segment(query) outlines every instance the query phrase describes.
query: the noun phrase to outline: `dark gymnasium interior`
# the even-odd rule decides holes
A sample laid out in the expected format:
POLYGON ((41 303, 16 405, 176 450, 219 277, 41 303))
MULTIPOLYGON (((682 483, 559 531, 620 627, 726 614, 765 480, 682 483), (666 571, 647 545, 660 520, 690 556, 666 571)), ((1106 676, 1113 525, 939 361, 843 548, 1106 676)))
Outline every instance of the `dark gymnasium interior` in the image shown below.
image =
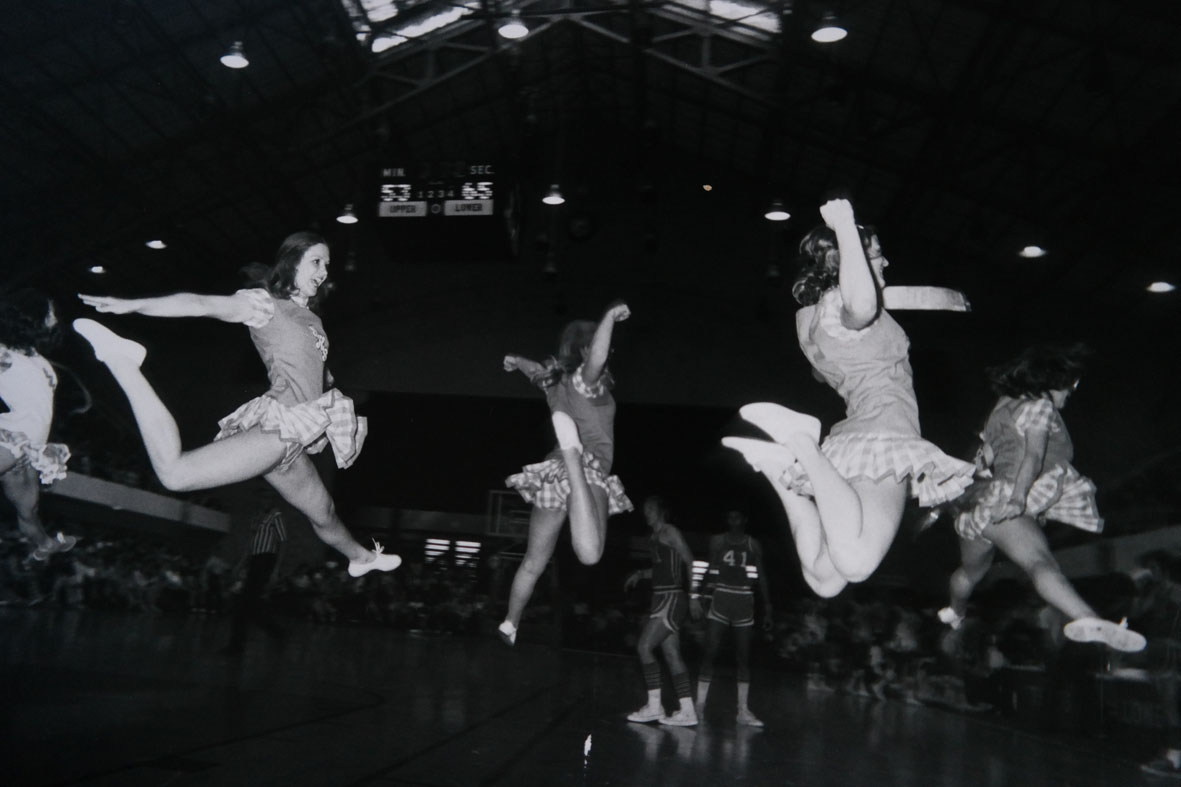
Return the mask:
MULTIPOLYGON (((58 351, 53 439, 70 445, 69 478, 41 491, 45 528, 77 537, 73 550, 31 563, 8 502, 0 502, 1 782, 13 785, 1104 785, 1181 782, 1181 770, 1142 768, 1180 742, 1181 446, 1177 217, 1181 212, 1181 7, 1095 0, 11 0, 0 23, 0 294, 31 287, 52 296, 62 323, 90 316, 148 347, 144 372, 175 415, 187 449, 212 439, 218 419, 266 389, 266 373, 243 327, 205 320, 96 315, 76 294, 140 297, 179 292, 232 294, 292 231, 315 230, 330 241, 332 293, 321 308, 332 376, 370 423, 363 454, 345 471, 320 454, 315 463, 350 531, 404 557, 400 570, 353 580, 294 508, 267 602, 281 635, 252 629, 241 652, 225 652, 255 515, 277 499, 261 480, 187 493, 168 492, 154 475, 126 398, 86 343, 68 329, 58 351), (880 234, 891 284, 955 288, 971 302, 970 312, 903 311, 924 438, 967 461, 994 400, 984 370, 1039 342, 1085 342, 1090 364, 1065 413, 1079 470, 1095 482, 1106 527, 1098 536, 1050 522, 1045 533, 1066 576, 1101 614, 1145 633, 1149 647, 1132 654, 1069 641, 1021 571, 1001 558, 973 596, 968 627, 954 632, 936 618, 960 558, 954 528, 908 503, 895 543, 871 578, 823 600, 805 584, 779 499, 720 438, 756 433, 737 416, 743 403, 771 400, 817 416, 826 427, 844 417, 842 400, 815 378, 795 336, 797 246, 828 198, 843 195, 880 234), (628 723, 645 690, 634 645, 648 608, 648 586, 624 590, 625 577, 647 564, 647 529, 639 503, 662 494, 697 561, 736 506, 763 547, 775 623, 756 627, 750 704, 766 727, 735 725, 733 649, 723 648, 709 709, 695 728, 628 723), (612 342, 617 472, 638 510, 612 517, 602 561, 580 565, 565 534, 510 649, 495 637, 514 569, 522 558, 528 506, 503 481, 554 443, 543 395, 501 364, 506 353, 545 359, 570 319, 596 319, 618 298, 632 309, 612 342)), ((691 674, 701 658, 703 627, 690 622, 680 636, 691 674)))

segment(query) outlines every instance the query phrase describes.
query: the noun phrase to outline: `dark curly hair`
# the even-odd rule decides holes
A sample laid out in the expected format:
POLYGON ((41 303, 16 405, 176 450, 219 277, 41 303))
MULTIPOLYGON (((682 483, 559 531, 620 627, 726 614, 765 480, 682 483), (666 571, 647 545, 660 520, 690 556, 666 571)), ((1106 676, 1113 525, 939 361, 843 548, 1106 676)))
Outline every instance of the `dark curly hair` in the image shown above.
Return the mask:
POLYGON ((994 391, 998 394, 1017 398, 1041 396, 1051 391, 1069 389, 1079 380, 1085 368, 1085 360, 1091 353, 1090 349, 1081 343, 1067 345, 1055 344, 1032 345, 1010 361, 988 368, 986 374, 994 391))
MULTIPOLYGON (((589 320, 574 320, 565 325, 559 337, 559 345, 557 355, 550 358, 545 373, 535 381, 544 388, 559 383, 562 378, 573 374, 583 362, 582 351, 590 346, 598 326, 596 322, 589 320)), ((614 381, 608 369, 604 368, 600 376, 600 381, 610 390, 614 385, 614 381)))
MULTIPOLYGON (((295 277, 300 260, 310 247, 320 244, 329 245, 324 237, 316 233, 308 231, 300 231, 287 236, 281 243, 272 266, 267 266, 260 263, 253 263, 244 267, 243 272, 252 283, 267 290, 275 298, 289 299, 297 292, 295 277)), ((315 311, 333 288, 331 282, 325 282, 318 290, 315 296, 309 300, 308 308, 315 311)))
POLYGON ((37 290, 25 288, 0 296, 0 343, 27 356, 35 352, 44 354, 55 349, 60 342, 62 333, 59 323, 51 327, 46 325, 46 319, 53 307, 53 300, 37 290))
MULTIPOLYGON (((799 244, 799 263, 800 271, 793 283, 792 296, 803 306, 816 304, 824 293, 838 284, 839 262, 839 252, 835 232, 826 225, 820 225, 806 234, 799 244)), ((857 225, 863 247, 867 251, 877 234, 876 227, 857 225)))

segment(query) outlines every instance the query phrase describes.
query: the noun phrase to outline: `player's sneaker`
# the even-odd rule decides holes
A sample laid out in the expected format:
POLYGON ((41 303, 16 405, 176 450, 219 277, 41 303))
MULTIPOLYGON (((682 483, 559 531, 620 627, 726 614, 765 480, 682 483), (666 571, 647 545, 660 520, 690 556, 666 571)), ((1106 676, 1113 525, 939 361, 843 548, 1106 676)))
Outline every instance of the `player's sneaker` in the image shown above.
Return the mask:
POLYGON ((676 713, 666 716, 662 716, 659 720, 660 724, 671 726, 686 727, 698 725, 698 718, 696 712, 690 708, 680 708, 676 713))
POLYGON ((642 723, 647 723, 662 720, 665 714, 663 708, 658 706, 654 708, 650 706, 646 705, 641 708, 627 715, 627 721, 642 723))

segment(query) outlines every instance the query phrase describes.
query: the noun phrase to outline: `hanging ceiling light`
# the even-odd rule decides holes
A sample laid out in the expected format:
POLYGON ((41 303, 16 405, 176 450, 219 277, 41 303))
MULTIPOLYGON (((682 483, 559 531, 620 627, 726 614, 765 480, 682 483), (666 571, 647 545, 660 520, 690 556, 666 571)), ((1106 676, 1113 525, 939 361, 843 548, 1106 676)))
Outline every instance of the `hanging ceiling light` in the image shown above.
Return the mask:
POLYGON ((336 221, 342 224, 356 224, 359 220, 354 211, 352 204, 346 204, 341 213, 336 217, 336 221))
POLYGON ((559 186, 557 183, 551 185, 549 192, 542 199, 543 203, 550 205, 560 205, 564 203, 565 199, 561 193, 559 186))
POLYGON ((1176 287, 1172 283, 1164 281, 1154 281, 1146 287, 1147 291, 1154 293, 1166 293, 1175 291, 1176 287))
POLYGON ((1036 245, 1028 245, 1024 247, 1018 252, 1018 256, 1030 259, 1044 257, 1048 253, 1047 250, 1035 244, 1036 245))
POLYGON ((771 203, 764 215, 767 220, 779 222, 788 220, 790 215, 781 199, 774 199, 771 203))
POLYGON ((843 39, 847 36, 847 31, 839 22, 835 14, 831 12, 827 12, 822 15, 820 23, 811 35, 812 40, 821 43, 831 43, 839 41, 843 39))
POLYGON ((149 248, 156 250, 162 250, 168 247, 164 240, 158 239, 153 239, 146 242, 145 245, 149 248))
POLYGON ((498 29, 499 35, 507 39, 514 40, 520 39, 528 35, 529 31, 528 27, 522 22, 519 10, 514 10, 498 29))
POLYGON ((225 66, 232 69, 241 69, 249 66, 249 62, 244 53, 243 42, 239 40, 234 42, 226 53, 220 58, 220 62, 225 66))

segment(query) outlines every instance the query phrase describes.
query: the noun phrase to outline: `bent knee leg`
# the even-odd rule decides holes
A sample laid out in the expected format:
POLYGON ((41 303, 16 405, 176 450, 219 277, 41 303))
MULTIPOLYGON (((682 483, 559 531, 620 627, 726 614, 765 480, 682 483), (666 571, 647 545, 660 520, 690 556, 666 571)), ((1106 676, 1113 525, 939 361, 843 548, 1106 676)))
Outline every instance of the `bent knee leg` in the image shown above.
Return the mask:
POLYGON ((574 550, 577 557, 582 564, 589 566, 596 565, 601 559, 604 549, 603 543, 600 543, 596 546, 590 545, 576 546, 574 550))

